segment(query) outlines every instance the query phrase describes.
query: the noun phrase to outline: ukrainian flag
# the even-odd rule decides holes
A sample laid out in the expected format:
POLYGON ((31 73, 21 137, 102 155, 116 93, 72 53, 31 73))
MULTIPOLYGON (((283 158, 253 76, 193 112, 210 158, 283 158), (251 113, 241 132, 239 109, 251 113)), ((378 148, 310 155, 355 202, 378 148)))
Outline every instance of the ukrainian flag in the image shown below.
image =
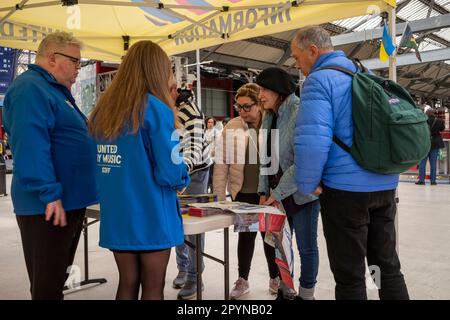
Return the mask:
POLYGON ((387 28, 385 23, 382 38, 382 42, 381 42, 379 58, 381 61, 385 62, 388 58, 390 56, 394 53, 395 49, 392 39, 389 35, 387 28))

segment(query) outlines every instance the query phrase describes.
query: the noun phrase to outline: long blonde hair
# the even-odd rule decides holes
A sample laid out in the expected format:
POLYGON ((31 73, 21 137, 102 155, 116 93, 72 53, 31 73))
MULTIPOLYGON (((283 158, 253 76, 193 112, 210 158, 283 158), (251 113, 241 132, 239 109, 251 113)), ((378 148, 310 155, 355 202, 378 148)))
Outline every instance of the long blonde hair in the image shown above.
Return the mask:
POLYGON ((177 117, 174 102, 170 95, 169 84, 170 77, 173 77, 171 63, 166 53, 162 50, 160 46, 150 41, 139 41, 130 47, 121 64, 117 73, 108 89, 104 92, 90 116, 89 126, 89 130, 93 137, 100 139, 112 140, 116 138, 124 132, 124 128, 128 127, 131 133, 136 134, 142 124, 143 125, 145 109, 147 101, 147 93, 150 93, 166 104, 174 113, 175 127, 179 128, 179 121, 177 117))

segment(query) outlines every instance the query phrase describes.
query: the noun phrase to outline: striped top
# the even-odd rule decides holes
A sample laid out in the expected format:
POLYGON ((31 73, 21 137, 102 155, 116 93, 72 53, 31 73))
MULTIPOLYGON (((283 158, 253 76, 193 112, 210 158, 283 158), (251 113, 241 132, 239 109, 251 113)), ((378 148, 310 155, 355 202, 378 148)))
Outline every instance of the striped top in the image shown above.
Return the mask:
POLYGON ((178 116, 184 128, 183 138, 181 144, 181 150, 185 161, 189 168, 189 173, 191 174, 197 171, 210 167, 213 163, 213 162, 210 156, 210 146, 206 143, 204 135, 205 129, 205 119, 204 115, 193 102, 181 103, 178 112, 178 116))

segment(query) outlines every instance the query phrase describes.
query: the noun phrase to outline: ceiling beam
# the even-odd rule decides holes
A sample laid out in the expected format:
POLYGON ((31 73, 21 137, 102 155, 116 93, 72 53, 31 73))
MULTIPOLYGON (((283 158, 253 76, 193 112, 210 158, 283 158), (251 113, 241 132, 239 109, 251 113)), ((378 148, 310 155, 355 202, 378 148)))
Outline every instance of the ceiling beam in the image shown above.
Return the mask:
POLYGON ((396 10, 397 13, 409 4, 412 0, 406 0, 397 5, 396 10))
POLYGON ((260 36, 262 37, 251 38, 243 40, 244 41, 261 45, 265 46, 282 50, 285 50, 286 46, 290 46, 290 42, 282 39, 277 38, 270 36, 260 36))
MULTIPOLYGON (((215 63, 221 65, 226 65, 238 67, 242 68, 263 70, 267 68, 276 66, 276 64, 260 61, 234 56, 216 53, 212 53, 207 57, 215 63)), ((284 68, 287 72, 296 77, 298 77, 299 73, 297 69, 293 68, 284 68)), ((189 58, 190 60, 195 61, 195 52, 189 52, 182 54, 179 56, 184 56, 189 58)))
POLYGON ((430 7, 430 9, 432 9, 436 11, 441 14, 445 14, 449 13, 449 11, 443 7, 436 3, 435 2, 434 0, 417 0, 420 2, 430 7))
MULTIPOLYGON (((415 53, 411 53, 402 55, 398 55, 396 58, 397 62, 397 66, 402 66, 418 64, 430 62, 450 60, 450 48, 444 48, 446 49, 441 49, 426 51, 421 52, 422 62, 419 61, 416 56, 415 53)), ((361 62, 368 68, 372 70, 387 69, 389 66, 387 61, 383 62, 377 58, 365 60, 361 62)))
POLYGON ((278 67, 282 67, 287 60, 291 57, 291 48, 289 44, 285 49, 283 56, 278 60, 277 65, 278 67))
MULTIPOLYGON (((349 44, 362 42, 370 40, 376 40, 381 39, 382 36, 383 28, 377 28, 373 29, 332 36, 332 42, 334 46, 337 46, 349 44)), ((442 15, 425 19, 410 21, 409 24, 413 32, 415 33, 424 31, 437 30, 448 27, 450 27, 450 13, 442 15)), ((398 36, 402 35, 404 29, 407 23, 404 22, 396 24, 396 35, 398 36)), ((431 39, 438 42, 441 40, 445 40, 434 35, 427 36, 431 39), (434 36, 435 39, 432 39, 432 36, 434 36)))

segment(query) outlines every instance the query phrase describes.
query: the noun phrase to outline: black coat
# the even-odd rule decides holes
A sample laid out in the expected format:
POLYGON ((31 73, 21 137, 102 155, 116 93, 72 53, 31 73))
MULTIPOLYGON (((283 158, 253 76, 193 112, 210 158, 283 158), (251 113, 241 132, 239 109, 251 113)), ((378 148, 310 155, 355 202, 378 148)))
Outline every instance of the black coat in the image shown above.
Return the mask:
POLYGON ((431 149, 437 149, 444 148, 445 146, 442 138, 440 132, 444 130, 445 129, 445 125, 443 120, 435 117, 434 116, 430 116, 427 121, 430 128, 431 138, 431 149))

